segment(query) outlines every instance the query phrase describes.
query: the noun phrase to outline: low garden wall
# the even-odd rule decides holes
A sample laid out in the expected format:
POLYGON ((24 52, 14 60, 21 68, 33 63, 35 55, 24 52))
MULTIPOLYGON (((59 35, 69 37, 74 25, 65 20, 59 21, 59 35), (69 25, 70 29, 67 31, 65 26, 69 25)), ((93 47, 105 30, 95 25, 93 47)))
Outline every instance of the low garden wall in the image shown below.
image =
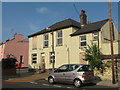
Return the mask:
POLYGON ((2 69, 2 74, 3 76, 7 76, 16 75, 16 68, 12 68, 10 69, 2 69))
MULTIPOLYGON (((105 71, 102 73, 95 69, 94 71, 94 75, 98 77, 102 80, 112 80, 112 64, 111 60, 104 60, 103 62, 107 64, 108 65, 110 66, 108 67, 106 67, 105 71)), ((115 63, 114 68, 115 66, 114 70, 115 78, 116 81, 120 81, 120 60, 115 60, 115 61, 114 65, 115 63)))

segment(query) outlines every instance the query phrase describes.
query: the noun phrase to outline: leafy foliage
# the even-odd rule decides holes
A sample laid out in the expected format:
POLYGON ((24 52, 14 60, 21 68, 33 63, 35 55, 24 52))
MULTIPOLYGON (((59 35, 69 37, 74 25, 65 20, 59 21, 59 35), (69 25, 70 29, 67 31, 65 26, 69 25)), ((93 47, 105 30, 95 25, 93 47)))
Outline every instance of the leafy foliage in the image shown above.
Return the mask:
POLYGON ((2 68, 5 69, 9 69, 17 67, 16 66, 16 62, 17 60, 13 58, 10 58, 6 57, 8 58, 3 58, 1 62, 2 62, 2 68))
POLYGON ((102 72, 106 69, 105 68, 107 65, 102 62, 103 56, 103 55, 100 51, 98 47, 98 45, 92 43, 91 47, 90 45, 87 45, 87 49, 86 47, 84 50, 86 54, 85 55, 85 59, 84 60, 89 62, 90 66, 90 67, 92 70, 96 68, 101 72, 102 72))

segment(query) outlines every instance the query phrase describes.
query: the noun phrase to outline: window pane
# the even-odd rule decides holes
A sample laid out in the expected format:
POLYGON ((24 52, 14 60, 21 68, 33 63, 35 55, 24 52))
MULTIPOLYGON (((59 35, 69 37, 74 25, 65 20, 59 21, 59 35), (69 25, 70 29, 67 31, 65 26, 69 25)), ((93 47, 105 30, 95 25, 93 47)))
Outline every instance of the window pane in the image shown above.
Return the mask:
POLYGON ((64 72, 68 71, 69 66, 67 65, 63 65, 65 66, 61 66, 60 69, 59 67, 57 71, 60 72, 64 72))
POLYGON ((82 42, 83 39, 84 40, 86 40, 86 36, 82 36, 80 37, 82 42))
POLYGON ((45 35, 44 38, 44 40, 48 40, 48 35, 45 35))
POLYGON ((36 62, 37 58, 37 54, 32 54, 32 63, 37 63, 37 60, 36 62))
POLYGON ((62 37, 62 31, 61 31, 59 32, 58 33, 58 37, 62 37))
POLYGON ((98 36, 96 36, 92 39, 97 40, 98 40, 98 36))
POLYGON ((32 59, 32 60, 36 60, 36 57, 35 57, 33 58, 32 59))
POLYGON ((48 45, 48 35, 44 35, 44 47, 47 47, 48 45))
POLYGON ((32 54, 32 56, 37 56, 37 54, 32 54))
POLYGON ((93 35, 98 35, 98 32, 94 32, 93 35))
POLYGON ((44 46, 48 46, 48 41, 44 41, 44 46))
POLYGON ((37 61, 32 61, 32 63, 37 63, 37 61))
POLYGON ((69 71, 72 71, 78 68, 80 66, 76 65, 69 65, 69 71))
POLYGON ((86 40, 85 42, 81 42, 81 46, 86 46, 86 40))
POLYGON ((62 38, 59 38, 57 42, 58 46, 60 44, 62 44, 62 38))
POLYGON ((91 70, 89 65, 85 65, 81 67, 78 71, 90 71, 91 70))

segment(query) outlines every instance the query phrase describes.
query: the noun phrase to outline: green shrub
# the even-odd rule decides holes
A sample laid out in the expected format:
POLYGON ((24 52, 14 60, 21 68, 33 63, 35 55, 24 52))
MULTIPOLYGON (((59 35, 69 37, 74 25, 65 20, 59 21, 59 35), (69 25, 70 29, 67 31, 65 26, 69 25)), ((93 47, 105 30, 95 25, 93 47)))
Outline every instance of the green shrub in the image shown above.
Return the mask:
POLYGON ((1 62, 2 62, 2 67, 3 69, 7 69, 16 68, 16 64, 17 60, 13 58, 3 58, 1 62))
POLYGON ((96 68, 97 69, 98 69, 102 74, 105 69, 106 66, 107 68, 107 64, 103 63, 102 58, 103 60, 103 55, 99 49, 97 45, 92 43, 91 47, 90 45, 87 45, 87 48, 84 49, 85 53, 85 59, 84 60, 89 62, 90 67, 92 70, 96 68))

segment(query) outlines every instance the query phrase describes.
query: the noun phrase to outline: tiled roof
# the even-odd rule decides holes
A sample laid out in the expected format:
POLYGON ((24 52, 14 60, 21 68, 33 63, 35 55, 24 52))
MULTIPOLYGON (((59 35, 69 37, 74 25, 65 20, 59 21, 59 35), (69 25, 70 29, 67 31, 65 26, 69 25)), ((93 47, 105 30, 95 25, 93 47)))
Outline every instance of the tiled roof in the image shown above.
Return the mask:
POLYGON ((48 28, 52 29, 50 30, 44 29, 38 32, 28 36, 28 37, 32 37, 35 36, 46 33, 53 31, 52 30, 55 31, 66 28, 71 27, 81 28, 80 27, 80 23, 72 19, 68 19, 61 21, 54 24, 49 27, 48 28))
POLYGON ((100 30, 102 27, 109 19, 107 19, 100 21, 88 24, 85 24, 81 29, 80 23, 72 19, 67 19, 62 21, 61 21, 54 24, 48 27, 49 28, 50 28, 50 30, 48 29, 44 29, 36 33, 30 35, 27 37, 31 37, 46 33, 53 31, 51 30, 55 31, 66 28, 71 27, 75 27, 79 29, 80 30, 78 30, 72 34, 71 35, 71 36, 75 36, 78 35, 92 32, 100 30))
POLYGON ((101 21, 100 21, 88 24, 86 24, 82 27, 80 27, 82 28, 78 30, 74 33, 70 35, 72 36, 76 36, 77 35, 84 34, 92 32, 99 30, 100 30, 100 28, 110 19, 106 19, 101 21))

